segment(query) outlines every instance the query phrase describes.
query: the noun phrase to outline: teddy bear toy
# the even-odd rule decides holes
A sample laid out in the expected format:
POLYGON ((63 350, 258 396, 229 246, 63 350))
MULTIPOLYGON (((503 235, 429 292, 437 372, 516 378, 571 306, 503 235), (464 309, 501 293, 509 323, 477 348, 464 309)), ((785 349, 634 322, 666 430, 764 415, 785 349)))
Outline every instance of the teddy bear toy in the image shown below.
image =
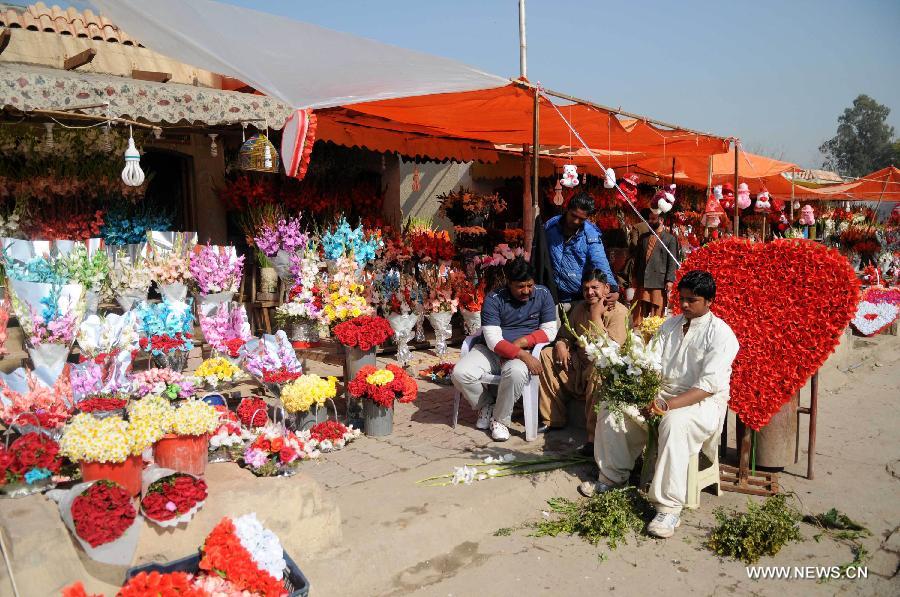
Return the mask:
POLYGON ((559 183, 568 188, 573 188, 579 184, 579 179, 576 165, 568 164, 564 166, 563 176, 559 183))

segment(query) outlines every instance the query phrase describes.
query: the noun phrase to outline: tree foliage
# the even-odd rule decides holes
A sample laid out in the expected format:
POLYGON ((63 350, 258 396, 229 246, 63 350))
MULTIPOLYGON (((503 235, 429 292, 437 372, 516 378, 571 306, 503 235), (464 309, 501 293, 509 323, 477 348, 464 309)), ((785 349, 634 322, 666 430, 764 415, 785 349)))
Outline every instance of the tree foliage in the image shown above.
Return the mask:
POLYGON ((886 122, 891 109, 862 93, 853 101, 853 105, 845 110, 838 120, 836 135, 821 145, 819 149, 825 156, 824 167, 845 176, 860 177, 900 161, 900 141, 894 140, 894 128, 886 122))

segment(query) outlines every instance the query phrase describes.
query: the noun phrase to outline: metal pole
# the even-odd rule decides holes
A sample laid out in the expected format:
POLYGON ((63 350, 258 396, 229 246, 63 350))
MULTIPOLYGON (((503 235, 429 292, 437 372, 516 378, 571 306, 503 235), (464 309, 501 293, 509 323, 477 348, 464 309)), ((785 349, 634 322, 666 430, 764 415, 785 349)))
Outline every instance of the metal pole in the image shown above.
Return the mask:
POLYGON ((519 0, 519 28, 520 50, 520 77, 527 78, 527 58, 526 37, 525 0, 519 0))
POLYGON ((814 475, 813 468, 816 442, 817 422, 818 383, 818 370, 812 377, 810 382, 811 396, 811 400, 809 410, 809 430, 807 476, 807 480, 814 480, 814 475))
POLYGON ((791 201, 790 212, 791 226, 794 222, 794 214, 795 192, 795 185, 794 180, 795 172, 791 172, 791 201))
POLYGON ((739 225, 740 211, 738 205, 737 197, 739 182, 739 155, 740 151, 738 139, 735 139, 734 144, 734 191, 735 195, 734 216, 734 236, 739 238, 739 225))

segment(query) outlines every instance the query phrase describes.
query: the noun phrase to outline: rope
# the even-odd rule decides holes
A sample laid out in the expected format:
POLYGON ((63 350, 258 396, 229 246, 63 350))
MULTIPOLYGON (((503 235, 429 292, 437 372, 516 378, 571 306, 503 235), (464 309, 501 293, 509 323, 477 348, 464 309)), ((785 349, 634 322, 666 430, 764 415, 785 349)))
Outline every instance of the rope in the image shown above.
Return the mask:
MULTIPOLYGON (((544 92, 539 85, 536 89, 538 93, 546 99, 569 129, 570 131, 587 151, 590 156, 605 175, 606 169, 583 139, 580 134, 569 122, 563 115, 559 109, 544 92)), ((639 219, 647 225, 649 230, 657 239, 659 243, 674 262, 679 269, 682 265, 665 244, 656 232, 643 217, 633 203, 623 191, 617 181, 614 187, 621 197, 632 209, 639 219)))

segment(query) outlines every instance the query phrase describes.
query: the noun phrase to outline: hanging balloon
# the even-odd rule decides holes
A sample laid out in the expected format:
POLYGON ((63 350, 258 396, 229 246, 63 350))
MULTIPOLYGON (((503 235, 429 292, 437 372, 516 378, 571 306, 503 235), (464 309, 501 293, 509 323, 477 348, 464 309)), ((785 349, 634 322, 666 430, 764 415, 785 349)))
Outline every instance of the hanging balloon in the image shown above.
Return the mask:
POLYGON ((611 168, 607 168, 605 172, 604 188, 611 189, 615 187, 616 180, 615 171, 611 168))

